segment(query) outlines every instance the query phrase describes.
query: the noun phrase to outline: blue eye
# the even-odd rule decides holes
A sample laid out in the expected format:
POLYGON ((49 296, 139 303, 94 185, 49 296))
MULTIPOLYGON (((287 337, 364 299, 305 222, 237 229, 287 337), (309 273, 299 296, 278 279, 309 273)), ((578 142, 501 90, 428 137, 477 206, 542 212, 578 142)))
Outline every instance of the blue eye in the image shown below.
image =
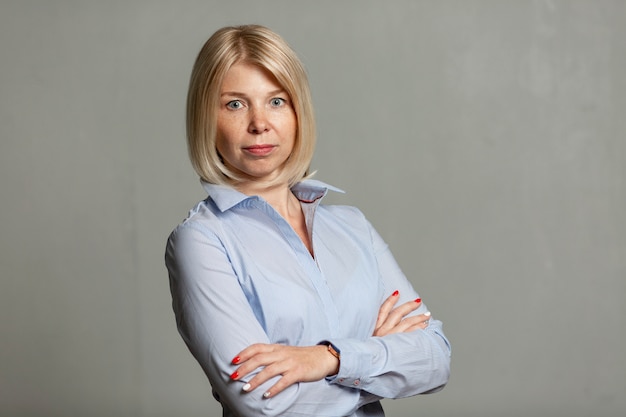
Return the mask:
POLYGON ((279 107, 285 104, 286 100, 285 100, 281 98, 274 98, 272 99, 271 100, 271 105, 274 107, 279 107))
POLYGON ((238 109, 242 107, 242 103, 238 100, 235 100, 228 102, 226 105, 227 108, 232 109, 238 109))

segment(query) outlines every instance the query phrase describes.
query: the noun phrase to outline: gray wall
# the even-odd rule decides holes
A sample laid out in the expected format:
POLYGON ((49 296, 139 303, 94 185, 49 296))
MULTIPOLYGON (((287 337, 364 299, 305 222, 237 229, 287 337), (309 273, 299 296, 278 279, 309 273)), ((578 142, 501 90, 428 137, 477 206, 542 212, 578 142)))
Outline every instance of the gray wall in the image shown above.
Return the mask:
POLYGON ((296 48, 309 70, 318 118, 320 138, 314 165, 320 178, 349 191, 332 201, 359 206, 388 241, 407 275, 439 318, 453 344, 453 374, 448 387, 437 395, 385 402, 389 416, 625 416, 626 342, 623 301, 626 296, 626 83, 626 2, 617 0, 564 1, 236 1, 1 1, 0 11, 0 416, 219 416, 203 374, 176 334, 162 254, 168 233, 204 194, 187 161, 184 139, 184 103, 189 72, 200 46, 214 30, 226 24, 258 22, 276 29, 296 48))

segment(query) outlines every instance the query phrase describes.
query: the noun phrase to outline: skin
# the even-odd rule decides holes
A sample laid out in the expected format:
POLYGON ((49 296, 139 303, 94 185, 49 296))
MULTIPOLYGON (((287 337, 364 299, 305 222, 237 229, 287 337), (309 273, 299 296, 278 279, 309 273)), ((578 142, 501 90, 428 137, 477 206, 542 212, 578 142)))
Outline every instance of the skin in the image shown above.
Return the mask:
MULTIPOLYGON (((258 66, 240 61, 231 67, 223 80, 220 93, 220 105, 217 117, 217 137, 216 146, 226 166, 246 179, 236 187, 244 194, 261 196, 293 227, 313 257, 314 255, 300 203, 291 192, 287 182, 269 187, 268 182, 278 177, 294 147, 297 130, 297 119, 289 96, 271 73, 258 66)), ((283 376, 263 395, 267 398, 276 395, 292 384, 316 381, 338 373, 340 364, 338 359, 329 352, 326 346, 311 346, 299 347, 274 344, 253 344, 239 353, 232 362, 236 367, 230 379, 238 380, 260 367, 264 368, 243 387, 249 393, 268 380, 279 375, 283 376)), ((406 316, 422 304, 416 300, 395 307, 399 298, 396 291, 381 305, 373 337, 426 328, 430 315, 406 316)))
POLYGON ((226 74, 220 90, 220 105, 217 117, 217 137, 216 146, 226 166, 246 179, 236 187, 244 194, 261 196, 289 222, 313 257, 312 249, 300 203, 291 192, 287 182, 270 187, 266 184, 279 175, 294 147, 297 131, 297 118, 289 96, 270 72, 258 66, 244 62, 240 62, 233 65, 226 74))
POLYGON ((232 66, 223 80, 220 93, 220 104, 217 120, 217 148, 226 166, 245 178, 244 184, 237 185, 242 191, 267 193, 264 184, 279 175, 295 144, 297 128, 297 119, 289 96, 271 73, 256 65, 241 62, 232 66))

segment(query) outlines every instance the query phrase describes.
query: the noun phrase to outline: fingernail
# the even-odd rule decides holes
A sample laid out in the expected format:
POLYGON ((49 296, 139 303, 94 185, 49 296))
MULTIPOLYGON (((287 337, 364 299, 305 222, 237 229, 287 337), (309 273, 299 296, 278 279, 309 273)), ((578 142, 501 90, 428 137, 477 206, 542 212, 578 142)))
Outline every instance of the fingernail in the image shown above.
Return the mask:
POLYGON ((393 292, 392 296, 398 296, 399 295, 399 291, 397 290, 393 292))
POLYGON ((423 314, 426 316, 431 316, 431 312, 428 311, 423 314))
POLYGON ((246 383, 242 388, 243 391, 247 392, 249 391, 251 387, 250 383, 246 383))
POLYGON ((264 398, 269 398, 271 395, 269 391, 267 393, 266 391, 263 395, 264 398))
POLYGON ((241 358, 239 356, 236 356, 234 359, 233 357, 232 364, 238 364, 240 362, 241 358))
POLYGON ((418 298, 414 300, 416 303, 420 303, 421 302, 421 298, 418 298))
POLYGON ((238 372, 236 371, 234 372, 230 375, 230 377, 231 379, 236 380, 239 376, 238 372))

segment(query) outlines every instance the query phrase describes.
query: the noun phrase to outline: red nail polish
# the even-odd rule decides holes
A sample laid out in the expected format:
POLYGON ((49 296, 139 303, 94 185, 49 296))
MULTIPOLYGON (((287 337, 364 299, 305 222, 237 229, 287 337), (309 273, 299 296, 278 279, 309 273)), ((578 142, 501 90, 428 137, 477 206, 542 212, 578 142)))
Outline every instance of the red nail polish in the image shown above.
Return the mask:
POLYGON ((414 300, 416 303, 420 303, 421 302, 421 298, 418 298, 414 300))
POLYGON ((232 360, 232 364, 237 364, 240 362, 241 358, 238 356, 237 356, 232 360))
POLYGON ((399 295, 399 291, 397 290, 393 292, 392 296, 398 296, 399 295))
POLYGON ((230 375, 230 378, 234 380, 236 380, 239 376, 238 372, 236 371, 230 375))

